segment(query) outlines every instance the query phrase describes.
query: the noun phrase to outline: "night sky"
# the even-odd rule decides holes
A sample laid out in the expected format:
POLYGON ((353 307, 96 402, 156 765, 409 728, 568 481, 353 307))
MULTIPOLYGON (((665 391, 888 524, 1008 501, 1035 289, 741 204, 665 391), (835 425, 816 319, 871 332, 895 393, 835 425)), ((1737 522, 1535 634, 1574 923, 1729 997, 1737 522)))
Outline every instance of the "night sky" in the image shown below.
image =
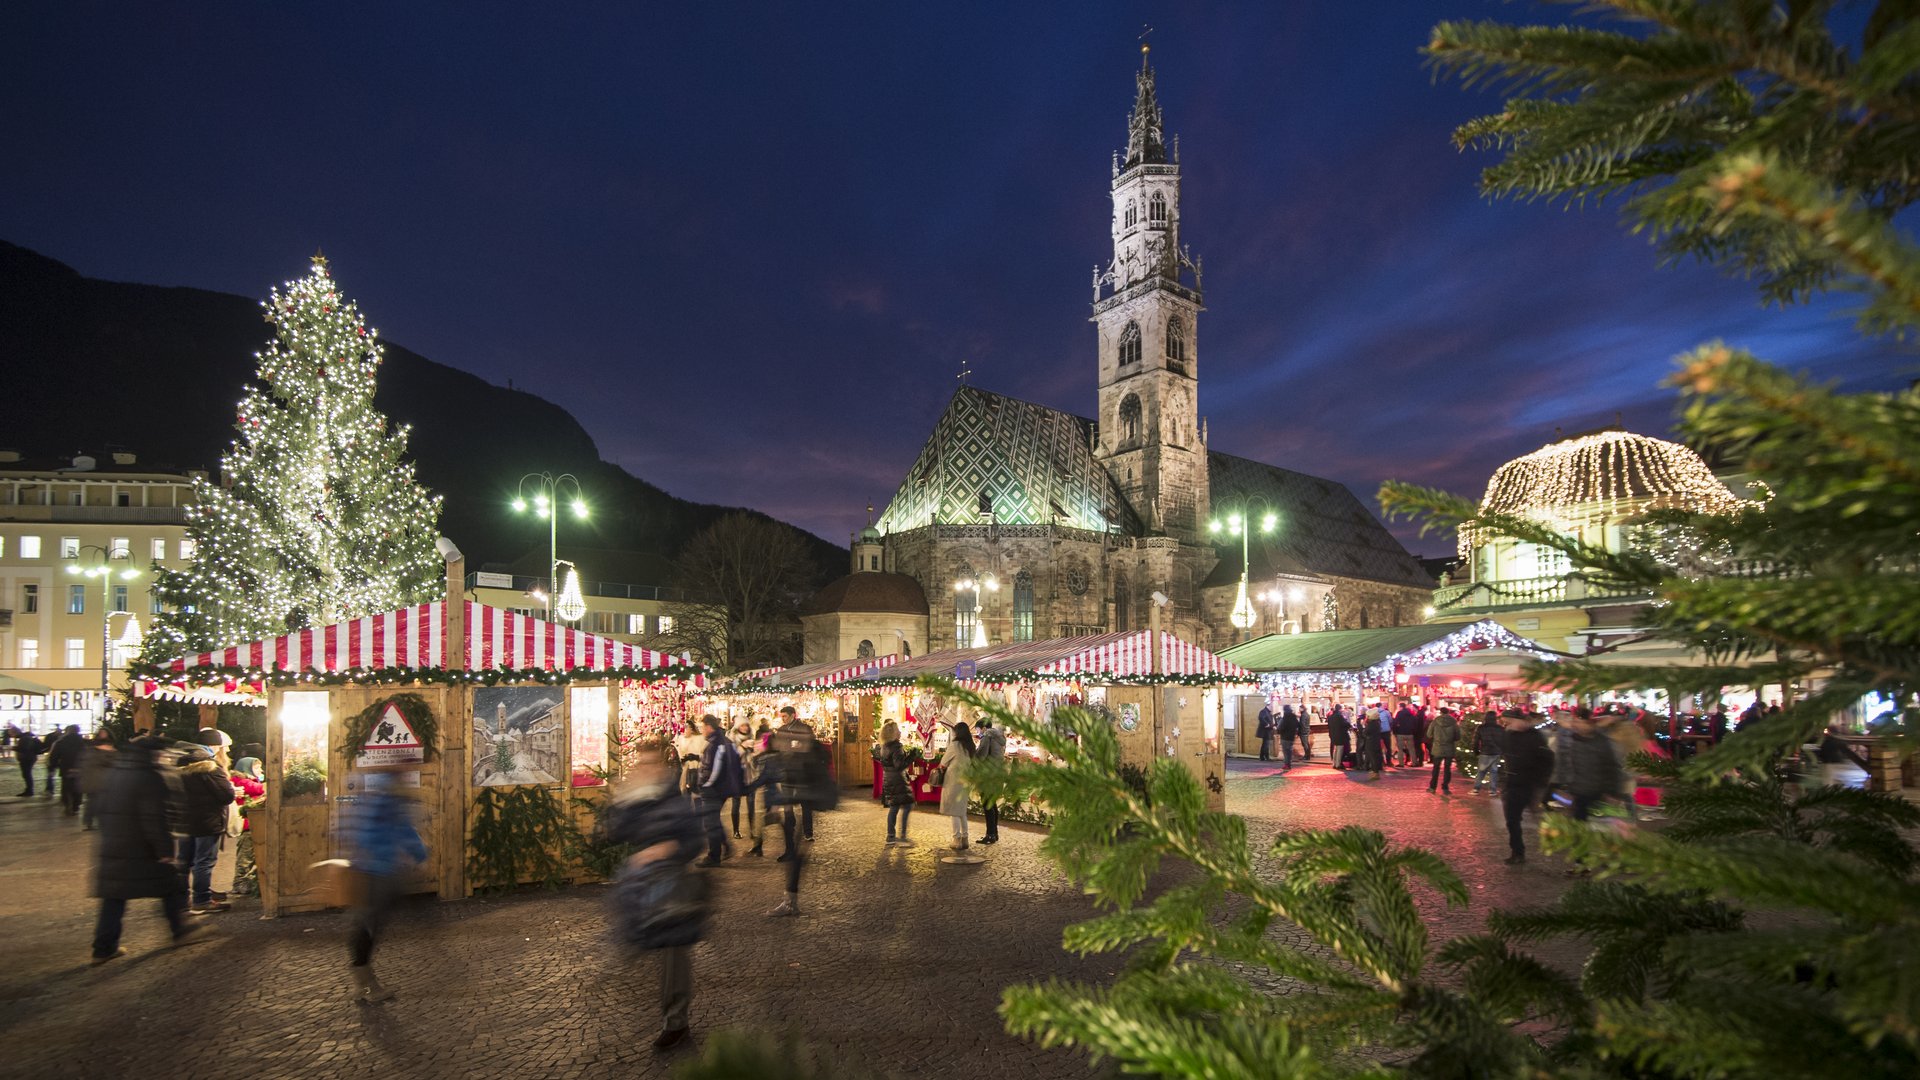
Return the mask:
POLYGON ((0 15, 0 235, 98 277, 263 296, 323 245, 339 280, 385 337, 442 362, 543 395, 575 413, 611 460, 687 499, 753 506, 840 542, 892 494, 968 362, 976 385, 1088 415, 1094 405, 1091 267, 1107 260, 1110 154, 1123 147, 1142 23, 1150 23, 1161 99, 1184 165, 1183 238, 1204 261, 1206 308, 1197 334, 1202 403, 1215 448, 1343 480, 1367 497, 1388 476, 1479 492, 1494 466, 1567 432, 1612 422, 1664 433, 1673 405, 1657 384, 1678 352, 1716 336, 1858 388, 1898 385, 1912 355, 1855 337, 1844 300, 1770 313, 1746 284, 1695 265, 1669 269, 1607 209, 1583 212, 1481 199, 1473 183, 1485 159, 1453 150, 1449 130, 1499 100, 1431 81, 1416 52, 1441 18, 1528 18, 1532 8, 1483 0, 1348 3, 1184 4, 575 5, 564 15, 526 4, 9 4, 0 15))

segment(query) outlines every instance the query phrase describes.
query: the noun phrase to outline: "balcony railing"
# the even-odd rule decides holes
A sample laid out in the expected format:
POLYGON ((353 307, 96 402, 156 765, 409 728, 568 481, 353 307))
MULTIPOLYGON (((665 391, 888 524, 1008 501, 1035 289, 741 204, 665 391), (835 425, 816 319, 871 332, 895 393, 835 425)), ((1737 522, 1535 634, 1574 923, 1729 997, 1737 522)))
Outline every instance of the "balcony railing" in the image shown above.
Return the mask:
POLYGON ((187 508, 182 507, 147 507, 28 505, 0 505, 0 520, 60 524, 137 524, 186 525, 187 508))
MULTIPOLYGON (((581 589, 584 596, 619 599, 675 602, 684 599, 683 591, 678 588, 596 581, 581 581, 581 589)), ((548 578, 525 575, 512 575, 511 589, 524 592, 535 589, 544 590, 548 585, 548 578)), ((478 588, 476 573, 466 575, 466 587, 478 588)), ((489 585, 484 587, 498 588, 503 586, 489 585)))
POLYGON ((1554 576, 1484 582, 1475 582, 1444 587, 1435 591, 1433 605, 1438 613, 1482 612, 1515 608, 1554 606, 1558 605, 1587 606, 1589 602, 1650 599, 1651 594, 1642 589, 1622 589, 1600 586, 1575 577, 1554 576))

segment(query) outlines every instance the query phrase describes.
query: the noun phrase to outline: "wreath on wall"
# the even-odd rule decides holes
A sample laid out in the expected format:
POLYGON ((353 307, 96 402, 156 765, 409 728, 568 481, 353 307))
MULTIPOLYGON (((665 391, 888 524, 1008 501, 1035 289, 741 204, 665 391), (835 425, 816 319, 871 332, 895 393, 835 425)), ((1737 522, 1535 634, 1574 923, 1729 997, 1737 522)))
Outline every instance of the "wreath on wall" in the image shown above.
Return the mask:
POLYGON ((346 721, 346 752, 350 759, 362 753, 389 705, 396 708, 422 744, 423 759, 432 759, 437 742, 437 723, 430 705, 419 694, 403 693, 376 701, 346 721))

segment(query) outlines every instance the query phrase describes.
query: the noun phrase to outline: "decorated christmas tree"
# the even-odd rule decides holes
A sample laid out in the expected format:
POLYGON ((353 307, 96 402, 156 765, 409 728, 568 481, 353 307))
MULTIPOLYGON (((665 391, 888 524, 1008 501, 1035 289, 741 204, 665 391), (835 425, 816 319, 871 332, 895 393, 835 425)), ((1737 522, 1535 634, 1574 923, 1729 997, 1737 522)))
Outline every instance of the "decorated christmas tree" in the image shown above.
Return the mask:
POLYGON ((323 257, 315 255, 309 275, 274 292, 262 307, 276 337, 258 357, 258 380, 245 388, 236 419, 237 436, 222 462, 222 484, 199 480, 188 524, 195 551, 187 569, 159 573, 155 586, 167 611, 156 618, 143 655, 154 660, 386 611, 435 597, 442 587, 436 540, 441 501, 418 484, 406 455, 407 427, 394 425, 373 406, 382 349, 355 305, 342 294, 323 257))

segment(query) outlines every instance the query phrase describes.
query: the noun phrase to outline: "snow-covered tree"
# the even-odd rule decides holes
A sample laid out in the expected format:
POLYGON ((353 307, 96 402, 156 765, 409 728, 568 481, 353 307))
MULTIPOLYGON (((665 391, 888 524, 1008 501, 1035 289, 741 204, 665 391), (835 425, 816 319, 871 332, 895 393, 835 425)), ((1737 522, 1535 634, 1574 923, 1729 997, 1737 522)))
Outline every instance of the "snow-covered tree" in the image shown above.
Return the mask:
POLYGON ((272 293, 262 310, 276 337, 258 357, 257 381, 245 388, 236 419, 237 436, 222 462, 222 483, 199 481, 187 524, 195 553, 186 569, 158 573, 156 587, 168 612, 157 617, 143 654, 153 660, 389 610, 438 596, 442 565, 434 546, 442 501, 417 483, 406 453, 408 428, 391 424, 372 402, 383 351, 354 304, 342 294, 322 256, 315 255, 309 275, 272 293))

